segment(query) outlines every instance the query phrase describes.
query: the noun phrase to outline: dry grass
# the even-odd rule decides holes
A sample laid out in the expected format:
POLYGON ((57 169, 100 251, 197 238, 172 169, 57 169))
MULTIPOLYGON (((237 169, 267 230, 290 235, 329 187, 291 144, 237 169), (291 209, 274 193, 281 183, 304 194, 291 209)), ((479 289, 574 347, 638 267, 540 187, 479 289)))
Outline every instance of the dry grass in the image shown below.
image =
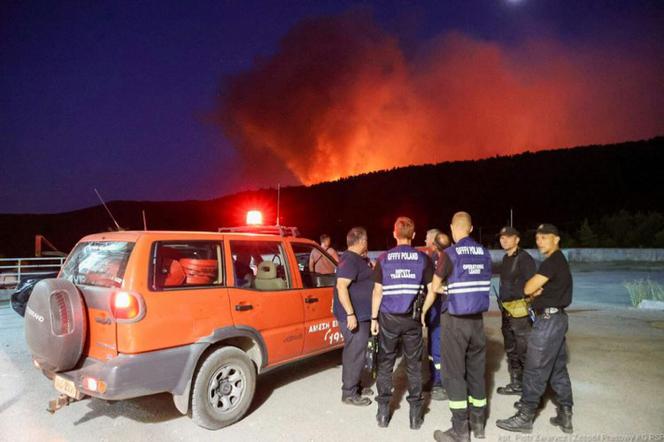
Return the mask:
POLYGON ((632 305, 636 307, 644 300, 649 300, 664 301, 664 286, 647 278, 645 279, 641 279, 625 283, 624 285, 629 293, 632 305))

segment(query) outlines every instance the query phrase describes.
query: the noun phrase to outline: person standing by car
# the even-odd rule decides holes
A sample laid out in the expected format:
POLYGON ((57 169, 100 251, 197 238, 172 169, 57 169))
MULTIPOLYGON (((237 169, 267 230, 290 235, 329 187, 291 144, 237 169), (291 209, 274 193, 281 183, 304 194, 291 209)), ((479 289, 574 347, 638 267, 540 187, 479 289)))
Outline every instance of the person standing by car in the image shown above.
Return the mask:
POLYGON ((500 285, 498 299, 502 314, 502 331, 510 378, 510 383, 503 387, 498 387, 497 393, 505 395, 521 395, 522 389, 522 377, 526 356, 528 334, 531 328, 531 324, 528 315, 528 307, 523 290, 526 282, 535 274, 536 268, 535 260, 524 250, 519 247, 520 237, 518 230, 510 226, 506 226, 498 233, 501 246, 506 253, 503 257, 500 274, 500 285))
MULTIPOLYGON (((318 249, 314 249, 310 254, 309 263, 309 269, 311 273, 326 274, 333 274, 335 271, 334 265, 328 260, 323 258, 323 254, 318 249)), ((322 249, 337 262, 339 262, 339 256, 334 248, 331 247, 331 237, 327 234, 322 234, 320 237, 320 244, 322 249)))
POLYGON ((568 317, 564 309, 572 303, 573 282, 568 262, 559 247, 560 237, 558 229, 550 224, 541 224, 536 231, 536 241, 539 251, 546 257, 533 277, 527 281, 524 289, 525 295, 533 297, 532 308, 536 316, 528 341, 528 348, 523 376, 523 388, 519 410, 513 417, 495 422, 499 428, 510 431, 531 433, 535 412, 548 383, 556 394, 558 406, 557 416, 550 419, 551 424, 558 426, 566 433, 573 433, 572 418, 573 397, 571 383, 567 369, 566 333, 568 329, 568 317))
POLYGON ((486 249, 469 236, 473 229, 471 217, 467 212, 458 212, 453 216, 450 228, 455 244, 445 250, 440 259, 434 278, 433 286, 437 292, 445 281, 446 295, 442 308, 441 326, 442 356, 442 373, 449 398, 449 406, 452 413, 452 428, 446 431, 436 430, 433 437, 437 441, 470 441, 469 426, 476 438, 484 438, 484 430, 487 404, 485 383, 486 343, 482 313, 488 310, 491 281, 491 256, 486 249))
POLYGON ((361 227, 353 227, 348 233, 346 239, 348 249, 343 255, 336 272, 336 281, 334 297, 334 313, 339 323, 345 344, 342 354, 342 400, 344 404, 363 406, 371 405, 371 399, 362 396, 362 388, 360 384, 364 365, 364 357, 368 342, 370 326, 372 293, 374 285, 373 271, 367 259, 362 256, 367 253, 367 231, 361 227))
POLYGON ((408 392, 407 400, 410 405, 410 429, 419 429, 423 423, 422 410, 422 376, 421 372, 423 347, 422 326, 427 313, 424 307, 421 314, 415 303, 427 294, 423 304, 427 308, 432 304, 435 295, 432 290, 433 267, 430 259, 422 252, 410 246, 415 235, 415 226, 413 221, 406 217, 398 217, 394 225, 393 235, 397 242, 397 246, 382 254, 377 260, 374 271, 374 279, 375 283, 372 302, 371 331, 373 335, 379 335, 378 371, 377 380, 378 395, 376 399, 378 403, 377 420, 379 427, 388 427, 390 419, 389 405, 392 395, 392 380, 393 370, 397 355, 397 348, 401 342, 407 368, 408 392))

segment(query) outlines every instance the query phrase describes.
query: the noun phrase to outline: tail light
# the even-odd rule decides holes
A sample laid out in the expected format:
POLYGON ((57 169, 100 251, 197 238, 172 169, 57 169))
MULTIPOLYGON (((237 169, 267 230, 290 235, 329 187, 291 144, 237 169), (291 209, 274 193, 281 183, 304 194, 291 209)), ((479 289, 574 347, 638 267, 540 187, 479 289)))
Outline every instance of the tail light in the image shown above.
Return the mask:
POLYGON ((111 310, 113 315, 116 320, 137 321, 143 317, 145 310, 143 300, 140 294, 134 292, 124 291, 116 291, 111 298, 111 310))
POLYGON ((102 380, 90 377, 84 377, 82 383, 83 388, 89 391, 101 393, 105 393, 107 387, 106 383, 102 380))

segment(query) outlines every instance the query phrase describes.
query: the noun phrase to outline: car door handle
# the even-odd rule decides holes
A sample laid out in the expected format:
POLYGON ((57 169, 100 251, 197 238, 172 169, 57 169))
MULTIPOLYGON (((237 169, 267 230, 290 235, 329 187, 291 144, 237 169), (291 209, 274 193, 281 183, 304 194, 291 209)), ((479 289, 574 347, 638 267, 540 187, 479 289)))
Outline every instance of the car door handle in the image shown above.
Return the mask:
POLYGON ((238 311, 247 311, 253 309, 253 306, 250 304, 237 304, 239 305, 235 305, 235 310, 238 311))
POLYGON ((319 302, 319 299, 314 297, 308 297, 304 299, 304 302, 309 304, 319 302))
POLYGON ((111 319, 107 317, 102 317, 98 316, 96 317, 95 318, 95 322, 99 323, 103 325, 109 325, 113 322, 112 321, 111 319))

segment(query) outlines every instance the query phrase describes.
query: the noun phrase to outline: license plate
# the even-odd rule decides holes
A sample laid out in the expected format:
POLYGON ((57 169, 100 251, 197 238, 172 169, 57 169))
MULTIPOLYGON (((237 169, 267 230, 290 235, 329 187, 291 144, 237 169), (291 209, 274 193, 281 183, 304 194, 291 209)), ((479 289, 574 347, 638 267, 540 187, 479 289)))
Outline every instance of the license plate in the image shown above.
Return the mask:
POLYGON ((73 381, 64 378, 60 376, 56 375, 54 379, 54 386, 56 390, 60 392, 65 394, 70 397, 75 398, 77 397, 78 391, 73 381))

